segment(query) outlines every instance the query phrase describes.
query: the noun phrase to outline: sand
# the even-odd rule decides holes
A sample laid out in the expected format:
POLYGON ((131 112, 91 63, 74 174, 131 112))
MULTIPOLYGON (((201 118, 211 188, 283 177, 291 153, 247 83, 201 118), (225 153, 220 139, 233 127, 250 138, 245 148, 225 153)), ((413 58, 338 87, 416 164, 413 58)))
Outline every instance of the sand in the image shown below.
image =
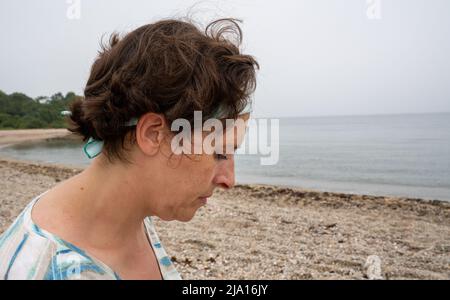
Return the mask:
MULTIPOLYGON (((184 279, 377 279, 450 279, 450 202, 323 192, 266 185, 238 185, 229 191, 219 190, 190 222, 164 222, 155 217, 156 228, 166 250, 184 279)), ((82 169, 58 165, 21 161, 0 157, 0 232, 4 231, 18 214, 33 197, 83 170, 82 169)), ((40 132, 42 138, 51 138, 58 132, 40 132)), ((19 138, 10 133, 8 143, 19 138)), ((0 132, 0 144, 5 134, 0 132)), ((26 132, 21 132, 21 136, 26 136, 26 132)))
POLYGON ((72 135, 72 133, 66 129, 63 128, 59 129, 31 129, 9 130, 0 130, 0 148, 17 143, 29 141, 39 140, 65 136, 72 135))

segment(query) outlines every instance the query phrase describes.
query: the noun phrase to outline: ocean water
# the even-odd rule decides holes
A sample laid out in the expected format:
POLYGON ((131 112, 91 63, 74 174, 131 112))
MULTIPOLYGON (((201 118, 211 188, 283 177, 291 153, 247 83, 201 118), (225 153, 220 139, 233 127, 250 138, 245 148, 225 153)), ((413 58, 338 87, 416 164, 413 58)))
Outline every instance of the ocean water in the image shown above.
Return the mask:
MULTIPOLYGON (((256 183, 292 186, 318 190, 364 194, 402 196, 430 199, 450 200, 450 113, 435 114, 387 115, 361 116, 279 118, 280 129, 279 146, 279 162, 274 165, 261 165, 259 155, 236 155, 236 182, 241 183, 256 183)), ((87 166, 90 161, 82 154, 82 144, 72 140, 58 139, 12 146, 0 149, 0 155, 18 158, 79 166, 87 166)))
POLYGON ((251 156, 237 162, 237 178, 242 182, 276 184, 302 187, 326 191, 417 197, 429 199, 450 200, 450 113, 438 114, 357 116, 296 118, 280 119, 280 149, 279 162, 273 166, 260 166, 257 157, 251 156))

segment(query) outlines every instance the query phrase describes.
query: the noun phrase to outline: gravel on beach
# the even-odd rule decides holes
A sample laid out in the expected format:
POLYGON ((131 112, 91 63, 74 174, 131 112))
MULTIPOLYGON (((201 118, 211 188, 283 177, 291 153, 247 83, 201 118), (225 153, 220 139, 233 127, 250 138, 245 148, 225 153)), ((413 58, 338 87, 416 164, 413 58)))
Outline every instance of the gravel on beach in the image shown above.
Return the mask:
MULTIPOLYGON (((450 203, 439 201, 320 192, 263 185, 238 185, 229 191, 218 190, 209 200, 208 204, 200 209, 190 222, 167 222, 154 218, 158 233, 166 250, 184 279, 359 279, 370 278, 399 279, 450 279, 450 203)), ((3 232, 31 199, 62 181, 83 170, 62 166, 0 158, 0 232, 3 232)))

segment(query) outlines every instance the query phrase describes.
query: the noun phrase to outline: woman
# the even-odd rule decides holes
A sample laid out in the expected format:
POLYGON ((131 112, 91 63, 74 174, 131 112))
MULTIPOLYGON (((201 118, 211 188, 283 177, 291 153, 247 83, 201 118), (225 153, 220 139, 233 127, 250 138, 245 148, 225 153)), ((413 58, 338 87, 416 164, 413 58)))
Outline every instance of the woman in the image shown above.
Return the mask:
MULTIPOLYGON (((84 99, 78 98, 70 104, 69 130, 82 136, 86 144, 83 151, 94 161, 82 172, 34 198, 0 238, 0 278, 7 279, 181 279, 159 240, 150 217, 155 215, 163 220, 189 221, 217 187, 230 188, 234 185, 234 153, 174 152, 173 138, 181 132, 171 130, 175 120, 187 120, 189 124, 195 124, 195 111, 202 113, 200 122, 213 118, 247 121, 249 117, 249 98, 256 86, 255 71, 259 66, 253 57, 239 53, 242 32, 234 19, 221 19, 210 23, 203 32, 190 22, 175 20, 164 20, 138 28, 121 39, 113 33, 108 46, 104 46, 93 65, 84 93, 84 99), (230 34, 238 38, 235 43, 224 36, 230 34)), ((217 134, 221 138, 214 141, 214 149, 225 147, 237 148, 242 141, 242 135, 235 135, 231 138, 217 134)), ((210 131, 201 129, 201 138, 210 131)), ((219 133, 237 129, 226 127, 219 133)))

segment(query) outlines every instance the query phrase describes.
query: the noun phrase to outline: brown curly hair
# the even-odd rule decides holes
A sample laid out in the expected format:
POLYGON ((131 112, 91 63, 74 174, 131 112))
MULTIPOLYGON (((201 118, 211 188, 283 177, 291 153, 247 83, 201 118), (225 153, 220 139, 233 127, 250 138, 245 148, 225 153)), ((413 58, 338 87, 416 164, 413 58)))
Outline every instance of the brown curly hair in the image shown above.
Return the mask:
POLYGON ((71 104, 68 130, 82 136, 84 142, 90 137, 103 141, 103 152, 112 163, 115 159, 129 163, 124 154, 124 142, 127 135, 131 137, 130 143, 135 142, 135 126, 127 127, 122 125, 133 117, 137 118, 148 112, 162 113, 170 125, 176 118, 183 118, 193 122, 195 110, 201 110, 204 120, 213 117, 218 107, 225 108, 225 118, 236 119, 247 103, 256 86, 256 69, 260 68, 253 56, 241 54, 239 48, 242 42, 242 31, 238 24, 240 20, 226 18, 213 21, 202 32, 193 22, 172 19, 162 20, 155 23, 142 26, 127 34, 121 39, 117 33, 112 34, 107 45, 102 44, 100 52, 92 67, 84 92, 84 98, 76 98, 71 104), (229 34, 237 38, 234 42, 225 36, 229 34))

